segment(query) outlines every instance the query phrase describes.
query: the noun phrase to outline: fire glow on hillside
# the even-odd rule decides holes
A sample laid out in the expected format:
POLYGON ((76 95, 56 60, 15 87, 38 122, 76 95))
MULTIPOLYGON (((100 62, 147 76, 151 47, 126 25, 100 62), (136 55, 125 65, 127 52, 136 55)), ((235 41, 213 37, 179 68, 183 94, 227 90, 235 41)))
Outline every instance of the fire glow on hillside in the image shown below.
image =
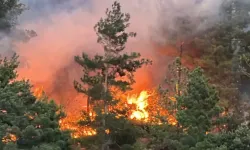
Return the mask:
MULTIPOLYGON (((129 116, 129 119, 139 123, 149 123, 158 124, 167 123, 172 125, 176 125, 177 123, 175 116, 167 110, 167 108, 160 103, 161 99, 159 94, 154 88, 158 82, 154 83, 155 81, 151 74, 149 70, 154 68, 151 67, 147 68, 143 68, 137 71, 135 75, 136 82, 133 86, 133 90, 126 93, 121 92, 117 91, 113 92, 114 99, 119 99, 121 102, 116 109, 122 109, 125 107, 129 108, 129 112, 125 115, 129 116), (161 116, 161 118, 158 117, 161 116)), ((43 91, 48 97, 53 99, 59 104, 64 105, 67 117, 60 120, 60 126, 61 130, 73 130, 72 137, 77 138, 83 136, 89 136, 97 134, 95 130, 85 126, 81 126, 77 123, 82 118, 81 114, 81 110, 87 110, 86 103, 87 98, 80 94, 75 97, 76 91, 70 83, 72 83, 71 79, 67 75, 71 73, 61 71, 63 72, 58 72, 61 76, 57 78, 57 80, 61 79, 64 82, 50 82, 51 80, 38 83, 35 80, 31 83, 35 85, 34 94, 37 98, 41 97, 43 91), (53 85, 58 83, 62 84, 64 88, 58 88, 59 86, 54 87, 53 85), (63 98, 63 102, 61 104, 61 98, 63 98), (64 78, 63 74, 66 74, 64 78)), ((168 49, 168 53, 164 54, 160 51, 158 52, 162 55, 167 56, 171 52, 174 57, 179 53, 176 49, 171 49, 167 48, 163 50, 168 49)), ((28 72, 30 69, 23 69, 18 71, 23 75, 21 76, 29 75, 28 72)), ((167 97, 171 101, 176 101, 172 94, 167 97)), ((31 78, 35 76, 37 73, 32 74, 31 78)), ((155 61, 157 59, 151 58, 155 61)), ((186 60, 184 56, 183 60, 186 60)), ((76 66, 71 66, 72 68, 76 66)))
MULTIPOLYGON (((149 91, 145 90, 141 91, 139 95, 135 94, 132 94, 132 96, 128 96, 128 94, 122 93, 125 95, 119 95, 118 93, 118 97, 126 97, 126 100, 120 100, 125 102, 128 107, 132 105, 136 107, 131 107, 129 114, 129 119, 141 122, 148 123, 154 123, 161 124, 164 122, 157 120, 156 122, 155 116, 160 113, 161 116, 165 116, 167 120, 168 123, 172 125, 176 125, 177 124, 176 120, 173 116, 169 115, 167 110, 161 107, 158 103, 158 96, 149 91)), ((70 112, 67 112, 67 117, 62 119, 59 122, 61 131, 62 130, 71 130, 72 132, 71 136, 74 138, 77 138, 85 136, 91 136, 96 134, 95 130, 91 128, 86 126, 82 126, 78 124, 78 121, 83 119, 80 114, 82 113, 78 112, 74 113, 70 112)), ((38 99, 43 95, 43 91, 42 87, 38 87, 36 88, 35 88, 33 93, 38 99)), ((93 117, 93 113, 91 112, 89 113, 90 117, 93 117)))

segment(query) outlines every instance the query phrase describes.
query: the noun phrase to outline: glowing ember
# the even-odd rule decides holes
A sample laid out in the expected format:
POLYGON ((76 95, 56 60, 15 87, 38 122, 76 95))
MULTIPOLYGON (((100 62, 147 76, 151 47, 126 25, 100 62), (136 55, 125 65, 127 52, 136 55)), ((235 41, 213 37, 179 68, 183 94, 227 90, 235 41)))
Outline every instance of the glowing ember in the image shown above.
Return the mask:
POLYGON ((77 138, 85 136, 92 136, 96 134, 96 131, 95 130, 90 128, 91 127, 83 126, 79 125, 78 122, 78 121, 82 119, 79 115, 68 114, 68 116, 66 118, 62 119, 59 121, 61 131, 62 130, 71 130, 72 132, 71 134, 72 138, 77 138))
POLYGON ((38 98, 38 99, 42 97, 44 91, 43 87, 36 87, 34 90, 33 95, 34 93, 34 96, 38 98))
POLYGON ((130 117, 131 119, 142 120, 147 121, 149 116, 148 111, 147 113, 146 109, 148 105, 148 101, 147 101, 149 96, 150 96, 147 91, 142 91, 138 97, 135 95, 131 96, 133 97, 128 97, 127 100, 128 104, 135 104, 136 106, 136 110, 133 110, 132 115, 130 117))
POLYGON ((169 97, 170 100, 174 102, 176 102, 176 98, 174 97, 169 97))
POLYGON ((174 126, 177 125, 178 122, 177 122, 176 118, 172 115, 168 115, 168 123, 174 126))
POLYGON ((109 128, 108 130, 107 128, 105 131, 106 134, 109 134, 110 132, 109 128))
POLYGON ((2 142, 5 143, 13 142, 17 141, 17 139, 16 135, 12 134, 10 134, 6 135, 6 136, 2 138, 2 142))

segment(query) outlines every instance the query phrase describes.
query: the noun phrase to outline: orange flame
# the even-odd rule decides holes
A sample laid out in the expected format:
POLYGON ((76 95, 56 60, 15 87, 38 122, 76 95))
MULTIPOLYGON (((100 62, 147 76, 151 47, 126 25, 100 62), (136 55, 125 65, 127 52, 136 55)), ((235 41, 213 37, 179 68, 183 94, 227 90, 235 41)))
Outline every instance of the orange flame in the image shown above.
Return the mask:
POLYGON ((71 136, 73 138, 77 138, 87 136, 91 136, 96 135, 96 130, 95 130, 91 128, 86 126, 82 126, 77 123, 77 121, 81 120, 82 119, 80 115, 67 114, 69 115, 67 117, 62 119, 59 121, 60 129, 63 130, 70 130, 72 131, 71 136))
MULTIPOLYGON (((166 119, 167 117, 167 122, 171 124, 172 125, 176 125, 177 123, 176 118, 168 113, 168 110, 164 109, 159 103, 159 96, 156 92, 152 92, 144 90, 142 91, 141 91, 139 95, 135 94, 131 96, 125 96, 128 94, 124 93, 114 92, 114 96, 119 98, 120 100, 121 98, 121 107, 117 106, 118 108, 116 109, 123 109, 124 105, 128 104, 128 105, 132 106, 131 109, 129 116, 129 119, 134 120, 146 122, 151 122, 155 119, 154 116, 156 116, 158 111, 160 111, 160 115, 165 117, 166 119)), ((67 112, 67 117, 62 119, 59 121, 60 129, 63 130, 71 130, 72 132, 71 134, 72 138, 77 138, 87 136, 92 136, 97 134, 96 130, 87 126, 82 126, 78 124, 79 119, 80 120, 84 120, 78 111, 78 113, 67 112)), ((38 87, 34 89, 34 95, 38 98, 40 98, 43 94, 43 87, 38 87)), ((89 116, 93 119, 95 115, 94 113, 90 111, 89 116)), ((173 101, 175 101, 175 97, 168 97, 173 101)), ((165 123, 163 122, 158 120, 157 123, 160 124, 165 123)), ((108 134, 109 134, 110 131, 108 129, 104 131, 108 134)))
MULTIPOLYGON (((72 138, 77 138, 85 136, 91 136, 96 134, 96 131, 92 129, 89 127, 84 126, 80 126, 77 122, 77 121, 81 120, 81 116, 80 115, 76 115, 74 114, 68 113, 67 117, 59 120, 60 129, 63 130, 71 130, 72 132, 71 134, 72 138)), ((44 92, 43 86, 39 87, 35 87, 33 91, 33 95, 39 99, 40 98, 43 96, 44 92)), ((92 112, 91 114, 90 112, 90 116, 93 116, 92 112)), ((31 117, 30 115, 29 117, 31 117)))
POLYGON ((42 97, 44 90, 43 86, 39 87, 36 87, 33 92, 33 95, 38 98, 38 99, 42 97))
POLYGON ((149 116, 149 114, 146 109, 148 105, 148 97, 150 96, 147 91, 142 91, 138 97, 135 95, 131 96, 133 97, 128 97, 127 100, 128 104, 135 104, 136 106, 136 110, 133 110, 132 115, 130 117, 131 119, 142 120, 147 121, 149 116))
POLYGON ((10 134, 6 135, 6 136, 2 138, 2 142, 5 143, 13 142, 17 141, 17 139, 16 135, 12 134, 10 134))

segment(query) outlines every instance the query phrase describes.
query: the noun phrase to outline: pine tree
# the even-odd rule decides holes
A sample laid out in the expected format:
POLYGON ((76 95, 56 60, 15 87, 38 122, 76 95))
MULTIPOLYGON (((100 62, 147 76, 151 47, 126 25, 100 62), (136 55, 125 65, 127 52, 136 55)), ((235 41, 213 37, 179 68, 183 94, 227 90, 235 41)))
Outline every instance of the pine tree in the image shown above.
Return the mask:
POLYGON ((60 131, 59 126, 59 121, 64 115, 61 109, 52 101, 48 101, 47 97, 37 100, 31 91, 31 87, 28 81, 17 81, 15 80, 17 76, 15 69, 18 67, 17 56, 15 55, 9 60, 5 58, 0 60, 0 128, 0 149, 23 149, 21 150, 30 149, 43 149, 44 145, 47 145, 47 150, 52 149, 64 150, 69 149, 69 144, 70 136, 68 132, 60 131))
POLYGON ((91 106, 95 110, 96 116, 93 121, 88 120, 89 125, 97 129, 97 135, 101 141, 103 150, 113 144, 117 144, 121 146, 123 144, 131 144, 131 142, 126 143, 124 138, 129 138, 133 140, 134 136, 129 126, 129 121, 125 118, 126 110, 121 110, 115 109, 117 102, 113 97, 112 89, 118 89, 124 91, 131 89, 131 85, 135 82, 133 78, 133 73, 138 69, 142 67, 142 65, 151 63, 151 61, 144 59, 140 59, 140 54, 134 52, 130 54, 124 52, 126 43, 129 37, 135 37, 137 33, 131 32, 127 33, 125 30, 129 27, 129 23, 130 15, 126 13, 122 13, 120 4, 118 2, 114 2, 111 10, 107 9, 105 18, 101 18, 94 28, 98 37, 97 42, 103 46, 104 51, 104 55, 95 55, 94 57, 90 57, 84 52, 81 57, 79 56, 74 57, 76 62, 83 67, 83 75, 80 83, 76 81, 74 83, 75 87, 78 91, 88 95, 91 106), (124 133, 128 134, 130 132, 132 137, 126 136, 122 139, 118 134, 124 133), (108 134, 104 131, 110 130, 108 134), (118 116, 124 116, 122 117, 116 117, 118 116))
POLYGON ((185 150, 196 145, 197 142, 202 142, 206 138, 206 134, 213 131, 214 128, 220 128, 219 124, 220 125, 225 122, 224 117, 219 116, 223 109, 218 106, 219 98, 216 89, 210 85, 209 86, 208 80, 205 76, 201 68, 197 68, 187 74, 185 80, 182 80, 182 90, 180 95, 177 94, 175 95, 176 99, 177 108, 175 116, 178 122, 178 126, 174 126, 164 125, 156 127, 156 129, 153 128, 151 136, 153 137, 153 143, 150 145, 156 149, 182 150, 185 150))
POLYGON ((193 136, 193 137, 196 141, 200 141, 205 136, 207 132, 211 131, 214 126, 216 122, 215 120, 218 118, 221 111, 221 108, 218 106, 219 98, 215 89, 208 84, 208 82, 200 68, 197 68, 191 72, 188 77, 187 89, 186 90, 182 95, 177 97, 177 103, 178 107, 177 116, 177 121, 179 122, 180 126, 189 136, 193 136))

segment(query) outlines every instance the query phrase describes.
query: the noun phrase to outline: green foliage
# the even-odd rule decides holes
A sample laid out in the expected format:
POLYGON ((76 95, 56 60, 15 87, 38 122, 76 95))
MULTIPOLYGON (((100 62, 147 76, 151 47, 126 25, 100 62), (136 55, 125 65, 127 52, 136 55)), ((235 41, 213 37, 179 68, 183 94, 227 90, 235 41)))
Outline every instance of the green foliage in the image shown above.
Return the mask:
POLYGON ((0 73, 1 71, 0 78, 0 87, 2 88, 6 86, 9 82, 11 80, 15 79, 17 75, 16 74, 15 69, 16 69, 18 65, 17 58, 18 60, 18 56, 14 55, 13 56, 10 61, 5 58, 1 58, 0 61, 0 73))
POLYGON ((126 144, 122 146, 121 149, 122 150, 134 150, 133 146, 126 144))
MULTIPOLYGON (((172 149, 174 148, 169 148, 173 146, 171 143, 175 142, 176 138, 177 129, 176 127, 164 124, 165 125, 153 125, 149 127, 150 129, 150 136, 151 142, 146 146, 152 149, 158 149, 156 150, 163 148, 167 148, 172 149)), ((175 148, 178 144, 174 144, 175 148)))
POLYGON ((102 143, 102 150, 106 147, 117 145, 121 146, 125 144, 133 144, 136 140, 137 132, 133 125, 126 119, 126 107, 122 110, 115 107, 118 101, 112 97, 113 93, 111 89, 115 89, 123 91, 130 90, 133 83, 135 82, 133 78, 136 70, 140 68, 145 64, 150 64, 152 61, 145 59, 140 59, 140 54, 133 52, 129 54, 123 52, 125 49, 125 45, 129 37, 135 37, 136 34, 132 32, 127 33, 126 30, 129 26, 130 15, 126 13, 122 13, 120 4, 118 2, 114 2, 111 10, 107 9, 105 18, 101 18, 94 28, 98 37, 97 42, 103 46, 104 52, 104 56, 96 54, 93 58, 84 53, 80 56, 76 56, 75 60, 83 69, 83 75, 80 82, 75 81, 74 84, 77 91, 86 94, 89 98, 89 102, 97 115, 92 121, 90 117, 85 117, 89 119, 89 120, 80 121, 82 125, 87 125, 97 129, 97 134, 95 143, 100 147, 102 143), (109 134, 104 133, 109 129, 109 134))
POLYGON ((112 5, 112 11, 107 8, 106 13, 106 17, 105 19, 101 18, 99 22, 94 27, 98 37, 98 43, 100 43, 104 46, 104 50, 109 52, 116 53, 123 51, 125 47, 125 45, 129 37, 135 37, 137 33, 132 32, 126 33, 125 31, 129 26, 130 15, 127 13, 122 13, 121 11, 121 7, 119 3, 115 1, 112 5))
POLYGON ((203 71, 199 68, 194 69, 189 75, 188 79, 187 90, 181 96, 177 97, 178 112, 177 113, 177 119, 182 128, 186 130, 190 135, 195 134, 205 135, 206 132, 211 130, 214 124, 213 119, 219 116, 219 114, 221 111, 220 107, 217 105, 219 100, 219 98, 215 89, 209 85, 207 80, 203 74, 203 71))
POLYGON ((145 59, 137 60, 140 56, 140 54, 136 53, 127 54, 123 54, 115 57, 107 58, 106 59, 102 56, 97 55, 93 58, 90 58, 87 54, 83 53, 82 57, 76 56, 75 59, 76 62, 83 67, 83 69, 84 73, 82 78, 81 79, 82 84, 76 81, 74 83, 75 87, 78 91, 88 95, 94 100, 101 100, 101 98, 103 98, 104 80, 105 82, 106 65, 109 65, 109 69, 107 77, 109 86, 113 86, 116 87, 124 91, 131 88, 130 85, 134 83, 133 74, 137 69, 141 68, 143 64, 147 64, 151 62, 150 61, 145 59), (117 78, 120 77, 125 77, 123 76, 127 77, 128 80, 126 81, 117 78))
POLYGON ((234 131, 217 134, 208 135, 206 139, 204 141, 197 143, 195 148, 191 148, 191 150, 232 150, 236 150, 236 149, 240 150, 244 150, 249 149, 250 145, 250 131, 248 127, 246 126, 240 126, 234 131))
POLYGON ((23 149, 21 150, 30 149, 34 150, 41 149, 48 149, 59 150, 68 149, 69 145, 70 136, 68 132, 64 132, 60 131, 59 126, 59 119, 63 117, 64 115, 62 111, 53 101, 48 101, 47 97, 37 100, 33 95, 31 91, 31 87, 28 81, 15 81, 16 74, 15 70, 18 66, 17 58, 15 55, 11 60, 4 59, 0 63, 0 74, 1 78, 0 97, 0 139, 1 137, 0 145, 0 149, 23 149), (10 139, 12 134, 17 138, 10 141, 13 142, 5 142, 4 139, 10 139))
POLYGON ((4 150, 18 150, 17 145, 11 142, 7 144, 6 145, 3 149, 4 150))
POLYGON ((156 150, 160 149, 177 150, 187 150, 195 146, 197 142, 202 142, 206 137, 206 132, 211 131, 216 127, 220 127, 221 123, 224 123, 220 114, 223 110, 218 106, 219 98, 216 89, 210 85, 201 68, 196 68, 188 74, 185 83, 185 87, 182 91, 181 95, 176 97, 177 103, 176 101, 177 107, 176 118, 178 122, 178 126, 174 126, 165 124, 157 126, 151 126, 150 133, 150 138, 152 139, 152 143, 148 146, 156 150))

